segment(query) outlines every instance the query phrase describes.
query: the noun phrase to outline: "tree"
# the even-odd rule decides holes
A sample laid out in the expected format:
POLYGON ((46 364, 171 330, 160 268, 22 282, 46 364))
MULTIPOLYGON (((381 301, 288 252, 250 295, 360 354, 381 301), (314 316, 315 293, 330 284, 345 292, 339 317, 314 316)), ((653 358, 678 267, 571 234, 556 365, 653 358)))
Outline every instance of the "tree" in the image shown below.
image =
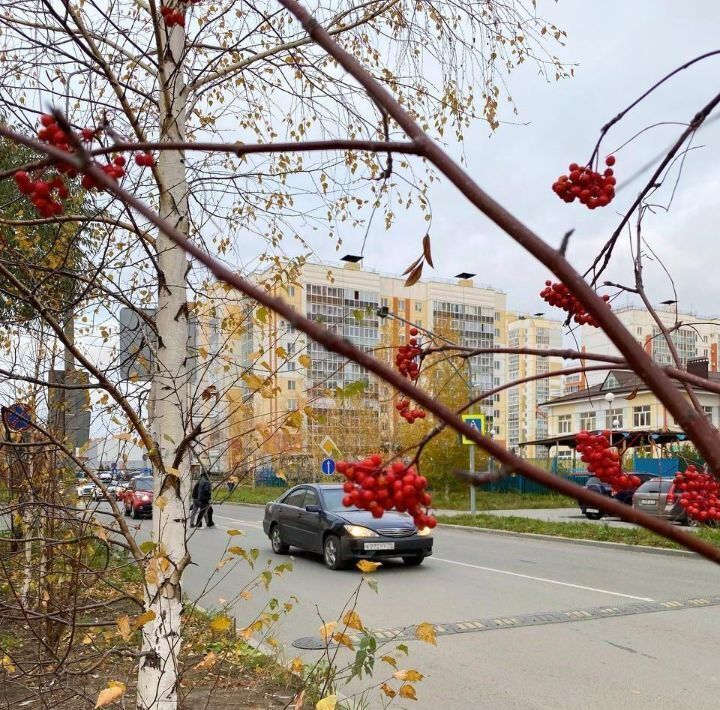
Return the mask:
MULTIPOLYGON (((270 3, 236 8, 235 4, 103 2, 80 5, 64 0, 60 12, 49 1, 17 0, 0 19, 11 54, 3 54, 3 106, 10 122, 35 132, 38 112, 55 107, 54 130, 66 136, 77 129, 84 142, 69 146, 82 161, 89 149, 96 162, 82 180, 87 189, 104 188, 103 176, 125 177, 124 187, 156 206, 164 222, 220 257, 245 258, 238 235, 255 232, 273 249, 287 233, 298 235, 292 221, 321 210, 329 232, 336 235, 336 222, 361 219, 360 208, 384 205, 387 225, 392 224, 392 203, 397 190, 391 161, 353 147, 352 140, 384 142, 395 129, 384 111, 378 115, 360 88, 337 74, 335 62, 270 3), (238 146, 251 137, 264 146, 284 133, 288 140, 254 163, 238 146), (310 162, 292 154, 299 141, 316 138, 310 162), (349 141, 344 161, 319 151, 349 141), (230 155, 215 142, 210 147, 202 141, 225 134, 231 139, 230 155), (134 151, 137 165, 125 166, 119 154, 134 151), (294 203, 302 195, 307 202, 298 213, 294 203)), ((165 562, 146 575, 146 606, 153 618, 143 626, 143 652, 139 680, 141 707, 174 708, 177 702, 177 659, 181 646, 182 573, 190 560, 185 543, 191 443, 199 434, 189 415, 188 286, 203 288, 203 274, 188 278, 188 259, 164 227, 149 235, 152 220, 138 221, 126 200, 117 202, 103 189, 93 192, 94 224, 107 227, 103 249, 112 271, 98 272, 91 285, 117 304, 123 291, 131 289, 133 307, 154 306, 157 343, 149 402, 149 432, 130 400, 142 400, 142 392, 125 392, 76 347, 72 355, 120 409, 128 427, 146 447, 156 478, 155 540, 165 562)), ((493 130, 500 124, 501 73, 529 60, 549 77, 565 75, 564 67, 546 49, 545 35, 561 41, 563 32, 528 13, 521 4, 452 3, 443 12, 428 4, 379 0, 347 8, 328 7, 322 20, 336 37, 381 75, 386 85, 424 125, 433 126, 440 137, 449 126, 459 138, 474 115, 477 86, 482 115, 493 130), (438 80, 425 81, 424 62, 431 64, 438 80), (380 60, 389 51, 390 65, 380 60)), ((22 294, 67 348, 69 340, 51 312, 26 290, 22 294)), ((423 196, 427 183, 413 177, 411 192, 423 196)), ((63 140, 49 137, 56 148, 63 140)))

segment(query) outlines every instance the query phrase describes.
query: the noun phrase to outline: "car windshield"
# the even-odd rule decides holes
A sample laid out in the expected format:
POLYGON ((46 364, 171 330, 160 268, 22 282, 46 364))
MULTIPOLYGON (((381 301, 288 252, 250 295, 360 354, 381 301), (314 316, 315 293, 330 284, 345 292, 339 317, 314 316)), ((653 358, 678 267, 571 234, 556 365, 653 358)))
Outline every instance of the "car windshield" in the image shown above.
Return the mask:
POLYGON ((321 490, 326 509, 331 511, 354 510, 358 510, 354 505, 349 508, 344 506, 342 502, 343 499, 346 494, 342 488, 326 488, 321 490))
POLYGON ((135 482, 135 486, 137 490, 146 491, 153 491, 153 478, 138 478, 135 482))

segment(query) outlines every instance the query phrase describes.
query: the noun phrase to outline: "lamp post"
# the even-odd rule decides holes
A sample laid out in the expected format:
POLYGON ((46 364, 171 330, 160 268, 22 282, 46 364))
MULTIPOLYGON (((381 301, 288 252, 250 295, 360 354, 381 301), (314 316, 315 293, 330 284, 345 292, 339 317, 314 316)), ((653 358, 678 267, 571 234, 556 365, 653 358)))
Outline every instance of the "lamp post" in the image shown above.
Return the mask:
POLYGON ((614 429, 614 424, 610 420, 610 416, 612 409, 612 405, 614 401, 615 397, 614 393, 608 391, 605 395, 605 400, 608 404, 608 408, 606 418, 606 427, 609 423, 612 429, 614 429))

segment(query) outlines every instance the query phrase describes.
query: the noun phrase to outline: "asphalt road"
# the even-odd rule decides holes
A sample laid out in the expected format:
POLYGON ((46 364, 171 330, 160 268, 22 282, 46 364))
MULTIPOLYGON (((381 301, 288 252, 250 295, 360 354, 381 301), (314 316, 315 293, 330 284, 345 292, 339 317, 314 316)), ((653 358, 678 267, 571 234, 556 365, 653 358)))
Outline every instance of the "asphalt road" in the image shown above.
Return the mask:
MULTIPOLYGON (((377 595, 365 589, 356 607, 365 624, 390 636, 422 621, 438 625, 437 647, 415 641, 408 643, 410 655, 400 666, 420 670, 426 677, 418 686, 418 702, 406 701, 392 707, 512 710, 603 708, 642 710, 672 708, 717 709, 720 683, 714 638, 720 633, 720 569, 692 556, 674 556, 437 528, 434 555, 419 569, 388 562, 374 575, 380 588, 377 595)), ((239 627, 247 626, 271 596, 283 601, 294 595, 301 601, 277 629, 276 636, 287 645, 285 656, 315 660, 319 654, 291 647, 292 642, 317 636, 322 620, 337 619, 361 577, 356 570, 327 571, 319 557, 293 551, 295 571, 271 583, 270 592, 254 589, 252 599, 239 601, 234 609, 239 627)), ((273 556, 261 528, 261 508, 225 505, 216 507, 216 528, 193 531, 189 545, 195 562, 186 575, 185 591, 205 607, 215 607, 236 596, 251 577, 246 564, 217 567, 228 544, 259 548, 258 570, 273 556), (229 538, 227 530, 241 529, 245 536, 229 538)), ((371 692, 369 708, 382 708, 376 691, 371 692)), ((145 520, 137 534, 145 539, 151 523, 145 520)), ((338 656, 348 662, 353 654, 343 649, 338 656)))

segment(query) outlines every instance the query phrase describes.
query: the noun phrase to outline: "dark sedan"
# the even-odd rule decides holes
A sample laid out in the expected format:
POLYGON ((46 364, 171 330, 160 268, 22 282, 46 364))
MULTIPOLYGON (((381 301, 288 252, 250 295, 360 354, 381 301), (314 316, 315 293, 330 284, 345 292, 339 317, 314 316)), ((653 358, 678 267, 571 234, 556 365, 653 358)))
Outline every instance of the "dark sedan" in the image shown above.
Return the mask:
POLYGON ((322 554, 327 568, 340 569, 352 560, 401 557, 406 565, 419 566, 426 556, 432 555, 433 539, 429 527, 419 532, 409 515, 393 511, 385 512, 382 518, 376 519, 367 511, 343 506, 342 500, 345 495, 341 485, 304 484, 292 488, 277 500, 266 505, 263 526, 276 554, 287 554, 291 546, 322 554))
MULTIPOLYGON (((633 496, 638 487, 633 487, 613 493, 612 487, 605 483, 595 476, 590 476, 587 481, 584 487, 595 492, 605 496, 614 498, 618 501, 633 506, 633 496)), ((599 520, 606 514, 596 508, 587 508, 584 503, 580 503, 580 508, 583 515, 592 520, 599 520)), ((656 477, 650 474, 633 473, 640 481, 640 485, 656 477)))

